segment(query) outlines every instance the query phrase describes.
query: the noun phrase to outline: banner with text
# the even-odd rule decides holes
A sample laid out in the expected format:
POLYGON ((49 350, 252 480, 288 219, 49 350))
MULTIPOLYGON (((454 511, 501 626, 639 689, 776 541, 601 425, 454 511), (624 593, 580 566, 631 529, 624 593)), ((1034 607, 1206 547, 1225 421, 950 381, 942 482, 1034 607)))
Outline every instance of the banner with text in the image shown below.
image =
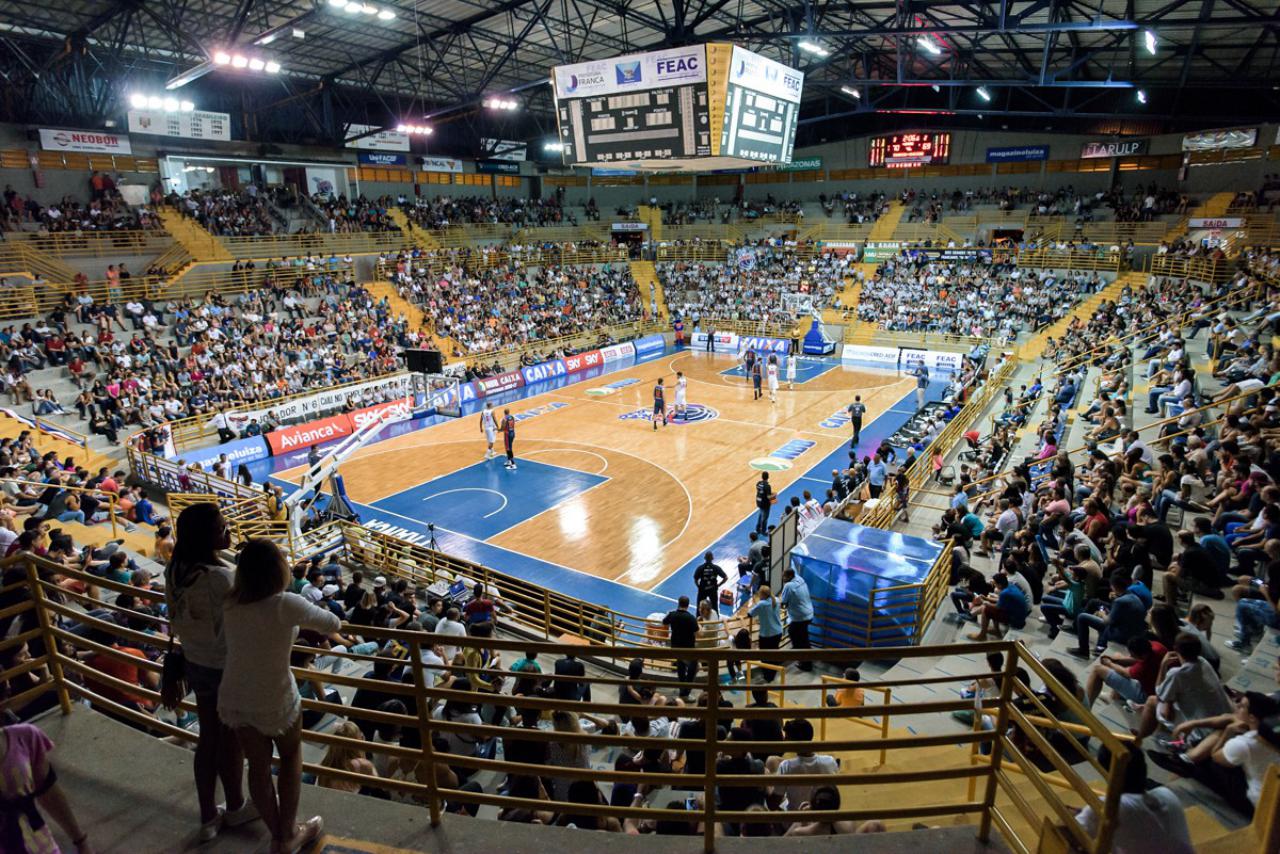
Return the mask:
POLYGON ((342 408, 350 401, 360 404, 371 403, 380 399, 395 399, 407 396, 411 391, 411 379, 409 374, 396 374, 391 376, 355 385, 323 390, 305 397, 291 399, 273 406, 268 404, 251 410, 244 410, 228 414, 228 421, 233 429, 240 431, 253 419, 260 419, 270 411, 278 421, 286 422, 313 417, 342 408))
POLYGON ((1100 140, 1083 143, 1080 158, 1087 159, 1122 157, 1147 154, 1150 140, 1144 139, 1137 140, 1100 140))
POLYGON ((41 128, 39 132, 42 149, 52 151, 115 154, 132 154, 129 136, 124 135, 91 131, 49 129, 41 128))
POLYGON ((345 138, 345 147, 358 149, 409 152, 410 148, 410 134, 392 130, 383 130, 371 133, 376 130, 376 126, 361 124, 347 124, 345 138))
POLYGON ((1049 155, 1049 146, 1020 146, 1018 147, 994 148, 986 148, 986 163, 1041 161, 1047 160, 1049 155))
POLYGON ((202 111, 180 112, 167 112, 163 110, 131 110, 127 114, 129 132, 180 138, 226 141, 231 141, 231 115, 226 113, 202 111))

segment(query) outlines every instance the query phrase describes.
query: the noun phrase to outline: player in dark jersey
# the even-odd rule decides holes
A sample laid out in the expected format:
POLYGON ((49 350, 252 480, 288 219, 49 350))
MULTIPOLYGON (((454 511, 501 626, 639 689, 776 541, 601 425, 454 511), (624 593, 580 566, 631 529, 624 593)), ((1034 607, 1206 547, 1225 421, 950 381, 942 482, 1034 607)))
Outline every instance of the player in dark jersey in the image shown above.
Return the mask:
POLYGON ((653 390, 653 429, 657 431, 658 421, 661 420, 664 427, 668 424, 665 405, 665 392, 664 379, 659 377, 653 390))
POLYGON ((504 415, 501 427, 503 436, 507 462, 504 466, 508 469, 513 470, 517 468, 515 461, 513 449, 516 433, 516 420, 511 414, 509 409, 504 409, 504 415))
POLYGON ((751 366, 751 372, 754 394, 753 400, 759 400, 763 395, 762 389, 763 369, 763 359, 753 359, 751 366))

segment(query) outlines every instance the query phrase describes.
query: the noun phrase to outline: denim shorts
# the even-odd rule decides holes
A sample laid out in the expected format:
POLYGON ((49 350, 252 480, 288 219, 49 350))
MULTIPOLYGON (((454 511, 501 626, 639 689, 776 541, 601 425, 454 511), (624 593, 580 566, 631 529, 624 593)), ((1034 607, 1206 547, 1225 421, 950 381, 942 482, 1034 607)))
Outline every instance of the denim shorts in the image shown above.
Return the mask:
POLYGON ((1139 681, 1114 670, 1109 670, 1104 679, 1105 684, 1116 692, 1123 699, 1138 704, 1145 703, 1147 696, 1139 681))
POLYGON ((210 698, 216 701, 221 680, 223 676, 223 670, 206 667, 187 660, 185 664, 185 674, 189 690, 195 694, 198 700, 210 698))

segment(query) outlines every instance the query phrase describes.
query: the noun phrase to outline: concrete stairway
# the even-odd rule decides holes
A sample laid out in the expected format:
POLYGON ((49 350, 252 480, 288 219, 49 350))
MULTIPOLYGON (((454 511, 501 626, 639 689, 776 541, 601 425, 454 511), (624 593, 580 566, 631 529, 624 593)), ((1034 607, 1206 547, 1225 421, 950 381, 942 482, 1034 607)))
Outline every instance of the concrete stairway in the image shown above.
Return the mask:
POLYGON ((1103 301, 1116 299, 1126 287, 1139 287, 1148 274, 1137 272, 1129 272, 1122 275, 1098 292, 1091 295, 1077 304, 1073 310, 1021 345, 1018 350, 1018 356, 1024 360, 1033 360, 1039 358, 1045 349, 1049 338, 1059 338, 1077 317, 1088 318, 1103 301))
POLYGON ((669 313, 662 284, 657 274, 654 261, 632 260, 629 264, 631 274, 637 286, 641 299, 642 304, 648 306, 651 298, 656 307, 655 318, 665 321, 669 320, 669 313))
POLYGON ((905 205, 899 201, 892 201, 886 211, 873 225, 869 234, 868 241, 884 241, 891 240, 893 234, 906 211, 905 205))
POLYGON ((233 261, 233 255, 221 241, 193 220, 169 208, 160 208, 159 214, 166 230, 186 251, 194 262, 233 261))
POLYGON ((438 251, 444 248, 435 236, 411 222, 401 209, 394 207, 389 207, 387 212, 391 219, 401 231, 409 237, 416 246, 427 251, 438 251))
POLYGON ((375 300, 386 299, 393 314, 402 314, 407 318, 410 328, 415 328, 428 333, 433 346, 447 356, 454 351, 455 343, 452 339, 435 333, 433 327, 425 313, 420 307, 404 299, 390 282, 383 280, 378 280, 365 285, 375 300))
POLYGON ((662 212, 660 208, 648 205, 638 205, 637 212, 639 221, 646 223, 649 227, 649 240, 656 242, 662 239, 663 233, 662 212))
MULTIPOLYGON (((102 436, 89 436, 89 448, 83 448, 74 443, 34 429, 22 421, 5 414, 0 414, 0 438, 15 438, 24 431, 32 431, 34 444, 43 452, 55 451, 60 460, 70 456, 79 464, 91 470, 95 470, 104 465, 110 466, 115 464, 115 459, 105 453, 99 452, 111 447, 102 436)), ((31 408, 29 404, 23 404, 12 408, 25 416, 29 416, 31 408)), ((75 395, 54 391, 59 400, 68 403, 73 400, 75 395)), ((54 424, 68 420, 66 416, 59 417, 44 417, 44 420, 54 424)), ((74 412, 69 419, 74 420, 74 412)))

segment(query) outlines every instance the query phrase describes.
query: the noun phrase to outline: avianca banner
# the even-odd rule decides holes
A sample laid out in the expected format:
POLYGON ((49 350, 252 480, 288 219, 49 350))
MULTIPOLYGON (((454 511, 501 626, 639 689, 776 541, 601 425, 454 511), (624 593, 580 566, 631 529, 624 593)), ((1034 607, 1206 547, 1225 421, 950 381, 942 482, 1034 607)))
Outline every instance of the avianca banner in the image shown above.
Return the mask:
POLYGON ((350 435, 353 431, 351 419, 347 414, 341 414, 306 423, 282 428, 270 432, 266 437, 274 455, 279 455, 304 447, 327 442, 350 435))

